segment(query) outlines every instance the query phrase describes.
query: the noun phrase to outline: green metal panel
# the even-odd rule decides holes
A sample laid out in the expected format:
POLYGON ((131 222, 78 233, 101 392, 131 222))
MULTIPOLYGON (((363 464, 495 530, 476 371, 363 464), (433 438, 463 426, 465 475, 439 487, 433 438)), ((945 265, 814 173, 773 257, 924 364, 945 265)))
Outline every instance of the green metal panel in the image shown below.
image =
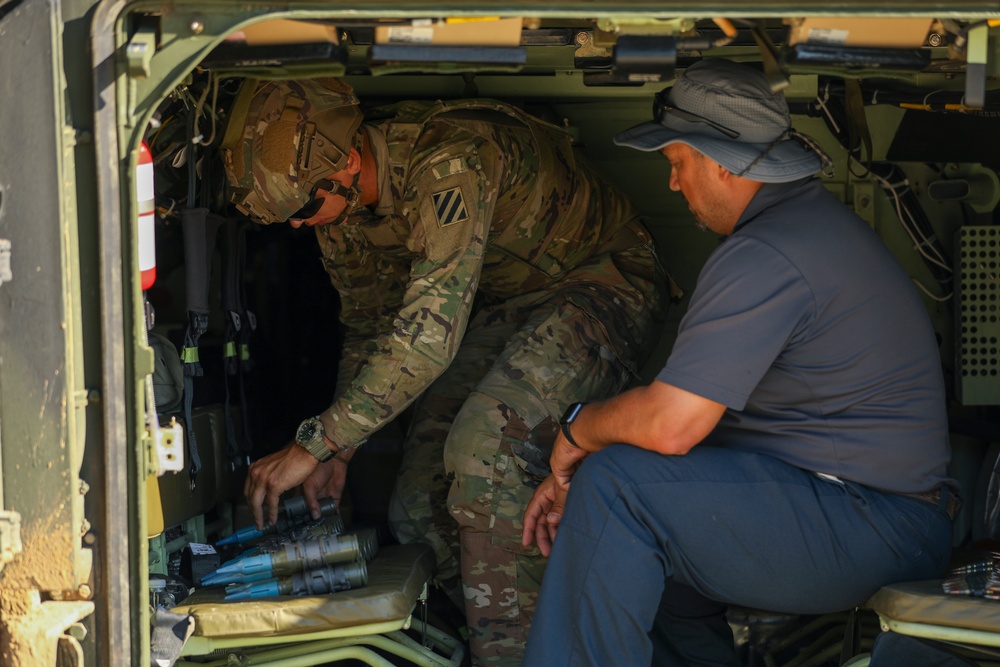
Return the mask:
POLYGON ((123 141, 118 140, 121 124, 117 115, 126 86, 118 85, 120 52, 114 42, 114 25, 123 3, 101 4, 95 12, 90 32, 93 78, 94 146, 97 166, 96 213, 99 254, 99 282, 103 437, 99 460, 104 472, 105 487, 100 517, 105 534, 114 538, 103 543, 101 565, 106 575, 101 580, 102 606, 105 621, 97 660, 103 665, 144 665, 149 663, 148 608, 145 585, 147 561, 144 510, 145 465, 141 451, 143 419, 136 412, 142 402, 144 374, 152 371, 151 356, 141 342, 143 321, 138 279, 136 243, 133 238, 138 207, 134 199, 134 153, 139 140, 122 131, 123 141), (145 348, 147 362, 137 375, 135 360, 142 357, 145 348))
POLYGON ((79 307, 74 280, 79 266, 76 254, 72 173, 63 156, 73 139, 64 122, 61 70, 57 65, 60 56, 58 8, 45 0, 30 0, 0 6, 0 90, 5 100, 16 99, 17 104, 3 104, 4 135, 18 140, 0 142, 0 237, 10 241, 11 280, 0 286, 0 381, 4 508, 21 514, 22 560, 48 554, 42 565, 33 559, 31 572, 23 571, 17 559, 3 571, 0 587, 36 587, 44 591, 73 592, 89 581, 89 560, 81 555, 81 537, 85 529, 80 472, 82 449, 76 446, 80 414, 86 400, 80 368, 72 353, 80 346, 79 307))
POLYGON ((105 439, 103 397, 108 396, 102 364, 101 269, 102 252, 99 243, 100 219, 96 210, 97 193, 94 151, 94 96, 91 83, 90 44, 90 26, 96 0, 61 0, 60 5, 62 58, 59 64, 66 84, 61 92, 67 124, 77 141, 65 147, 64 159, 77 166, 74 172, 76 219, 76 245, 80 268, 74 279, 81 317, 82 347, 75 348, 74 359, 82 368, 88 398, 84 419, 79 420, 73 445, 83 450, 81 477, 91 487, 85 498, 85 513, 93 528, 84 537, 84 544, 94 552, 94 588, 95 612, 85 620, 87 635, 82 644, 85 665, 130 664, 130 651, 128 558, 119 555, 129 549, 128 530, 115 526, 128 524, 128 493, 124 478, 117 480, 105 457, 118 461, 124 470, 127 458, 124 439, 105 439), (121 516, 117 524, 110 517, 121 516))
POLYGON ((997 277, 1000 266, 1000 228, 990 225, 967 225, 959 228, 956 240, 956 268, 955 277, 957 346, 956 355, 957 388, 960 400, 966 405, 1000 405, 1000 282, 997 277))
MULTIPOLYGON (((82 537, 89 529, 84 500, 88 485, 81 476, 88 391, 84 385, 75 172, 72 150, 78 138, 66 119, 59 7, 48 0, 23 0, 0 5, 0 89, 3 101, 0 113, 6 139, 0 146, 0 237, 9 243, 9 259, 0 293, 0 441, 2 449, 3 507, 9 512, 0 516, 8 543, 14 530, 21 550, 0 573, 0 596, 6 603, 0 613, 0 661, 10 665, 55 664, 60 633, 92 613, 92 550, 84 546, 82 537), (9 519, 19 517, 20 527, 9 519)), ((66 651, 80 653, 78 640, 69 637, 63 644, 66 651)))

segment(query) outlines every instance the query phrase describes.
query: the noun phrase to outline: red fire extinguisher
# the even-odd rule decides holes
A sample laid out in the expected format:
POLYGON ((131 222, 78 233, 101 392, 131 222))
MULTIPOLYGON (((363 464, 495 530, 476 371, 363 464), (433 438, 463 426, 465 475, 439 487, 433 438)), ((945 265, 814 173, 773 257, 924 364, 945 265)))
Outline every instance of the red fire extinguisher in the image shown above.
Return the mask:
POLYGON ((138 238, 138 260, 141 278, 141 288, 144 292, 152 286, 156 278, 155 234, 155 200, 153 159, 145 140, 140 145, 136 171, 136 197, 138 204, 137 234, 138 238))

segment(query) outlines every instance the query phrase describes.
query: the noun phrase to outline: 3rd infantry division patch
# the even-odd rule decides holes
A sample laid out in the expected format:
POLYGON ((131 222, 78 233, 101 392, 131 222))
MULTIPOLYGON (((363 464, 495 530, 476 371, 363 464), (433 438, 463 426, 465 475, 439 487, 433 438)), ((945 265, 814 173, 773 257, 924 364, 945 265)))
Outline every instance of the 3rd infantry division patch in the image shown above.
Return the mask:
POLYGON ((441 227, 468 220, 469 217, 460 186, 456 186, 447 190, 433 194, 432 198, 437 219, 441 227))

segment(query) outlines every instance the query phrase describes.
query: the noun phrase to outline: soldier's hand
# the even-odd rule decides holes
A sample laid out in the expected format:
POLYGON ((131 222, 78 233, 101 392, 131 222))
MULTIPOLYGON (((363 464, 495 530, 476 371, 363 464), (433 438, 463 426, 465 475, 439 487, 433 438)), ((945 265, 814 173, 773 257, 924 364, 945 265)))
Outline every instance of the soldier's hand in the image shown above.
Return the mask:
POLYGON ((332 497, 339 506, 346 482, 347 462, 338 456, 325 463, 320 463, 316 468, 302 484, 302 491, 311 515, 317 521, 321 515, 319 500, 326 497, 332 497))
POLYGON ((312 473, 317 464, 316 458, 301 446, 294 443, 253 463, 248 470, 244 491, 257 528, 262 530, 265 523, 263 509, 265 502, 268 509, 267 522, 273 524, 277 521, 280 494, 299 485, 312 473))

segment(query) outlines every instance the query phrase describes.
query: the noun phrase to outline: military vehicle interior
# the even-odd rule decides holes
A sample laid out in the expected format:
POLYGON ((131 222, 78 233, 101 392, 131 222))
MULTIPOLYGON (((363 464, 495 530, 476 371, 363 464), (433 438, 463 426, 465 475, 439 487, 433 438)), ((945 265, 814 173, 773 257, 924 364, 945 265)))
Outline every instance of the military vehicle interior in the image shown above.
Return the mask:
MULTIPOLYGON (((815 138, 834 161, 823 183, 877 231, 919 288, 938 335, 953 432, 953 475, 962 482, 965 502, 955 524, 956 564, 990 562, 1000 530, 997 463, 1000 447, 1000 296, 997 278, 1000 247, 999 19, 986 16, 750 14, 747 10, 726 18, 631 12, 596 17, 553 10, 542 16, 353 12, 326 9, 272 15, 248 5, 244 15, 201 13, 192 8, 134 10, 120 24, 122 62, 129 80, 121 154, 138 163, 137 189, 151 161, 154 187, 155 266, 152 275, 141 222, 127 261, 136 268, 135 317, 147 323, 157 365, 135 417, 151 432, 144 497, 137 501, 151 616, 170 609, 196 619, 179 664, 325 664, 343 659, 373 664, 463 664, 459 629, 423 605, 424 583, 383 578, 373 563, 368 586, 324 595, 289 595, 231 602, 198 581, 249 546, 218 543, 252 524, 241 494, 247 463, 288 444, 299 422, 329 406, 341 342, 337 296, 321 265, 312 229, 253 225, 229 205, 218 150, 237 88, 244 78, 344 77, 368 111, 401 99, 496 98, 513 104, 570 132, 580 154, 633 199, 657 241, 659 258, 688 295, 718 237, 697 229, 682 197, 668 188, 669 166, 662 156, 614 146, 612 135, 650 117, 652 96, 701 58, 726 58, 758 66, 788 99, 796 129, 815 138), (330 621, 344 614, 339 596, 392 588, 408 591, 396 625, 384 628, 370 618, 346 624, 330 621), (138 159, 140 138, 150 153, 138 159)), ((944 643, 980 664, 1000 664, 1000 587, 985 569, 979 578, 955 575, 947 595, 940 581, 878 594, 867 606, 828 617, 803 617, 772 610, 732 609, 731 620, 745 665, 863 665, 876 633, 888 630, 944 643)), ((349 467, 348 492, 337 510, 347 529, 376 543, 381 554, 395 553, 385 514, 407 422, 405 414, 364 446, 349 467)), ((656 351, 643 370, 647 382, 663 366, 687 304, 685 298, 672 305, 656 351)), ((149 215, 149 202, 131 201, 131 209, 149 215)))

